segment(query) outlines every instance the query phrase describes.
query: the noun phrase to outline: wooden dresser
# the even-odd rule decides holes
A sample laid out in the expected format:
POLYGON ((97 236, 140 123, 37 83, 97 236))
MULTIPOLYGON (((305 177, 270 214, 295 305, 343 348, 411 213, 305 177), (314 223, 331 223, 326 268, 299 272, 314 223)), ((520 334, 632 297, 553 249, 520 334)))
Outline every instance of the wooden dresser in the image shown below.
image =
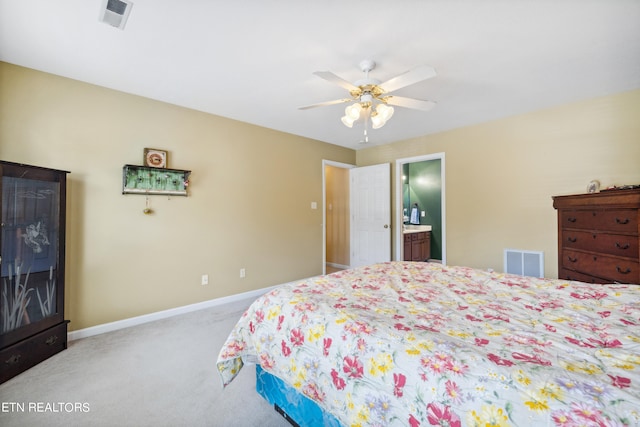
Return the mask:
POLYGON ((608 190, 597 193, 553 197, 553 205, 558 213, 558 270, 559 278, 594 283, 627 283, 640 284, 639 236, 640 232, 640 189, 628 189, 624 190, 608 190))

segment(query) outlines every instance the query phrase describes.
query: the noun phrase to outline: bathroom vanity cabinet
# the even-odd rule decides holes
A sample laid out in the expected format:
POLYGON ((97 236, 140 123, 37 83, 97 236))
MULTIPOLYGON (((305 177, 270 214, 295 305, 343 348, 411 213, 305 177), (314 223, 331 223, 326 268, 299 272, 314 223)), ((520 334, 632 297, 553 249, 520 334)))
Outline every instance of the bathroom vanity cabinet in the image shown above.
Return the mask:
POLYGON ((403 257, 405 261, 427 261, 430 257, 430 242, 431 236, 429 231, 420 231, 416 232, 404 232, 404 255, 403 257))

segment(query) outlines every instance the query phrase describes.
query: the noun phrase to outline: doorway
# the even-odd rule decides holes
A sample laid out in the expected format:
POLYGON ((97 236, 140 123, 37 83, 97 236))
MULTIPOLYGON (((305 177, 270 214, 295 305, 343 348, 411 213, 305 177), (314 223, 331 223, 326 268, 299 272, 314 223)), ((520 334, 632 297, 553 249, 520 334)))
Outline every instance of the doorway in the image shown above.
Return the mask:
MULTIPOLYGON (((425 205, 435 206, 436 211, 432 210, 419 219, 423 222, 434 222, 431 233, 432 247, 432 253, 446 265, 446 226, 445 203, 445 153, 436 153, 428 155, 400 159, 396 159, 396 175, 395 179, 396 185, 395 220, 395 260, 403 260, 403 226, 405 222, 405 211, 407 203, 415 203, 415 199, 411 202, 407 194, 415 194, 415 189, 409 188, 410 182, 408 182, 409 176, 405 174, 412 166, 416 169, 435 171, 439 171, 435 177, 431 171, 431 179, 426 178, 429 182, 420 182, 414 184, 431 187, 429 194, 439 194, 439 200, 427 201, 418 199, 423 211, 425 205)), ((428 194, 423 198, 435 197, 428 194)))
POLYGON ((391 195, 390 164, 386 163, 361 167, 323 160, 323 261, 322 270, 325 275, 328 268, 342 269, 391 260, 391 195), (333 176, 341 178, 335 181, 328 179, 333 176))
POLYGON ((322 165, 323 199, 323 244, 322 275, 336 271, 349 268, 350 260, 350 241, 349 200, 350 194, 349 169, 355 168, 355 165, 323 160, 322 165))

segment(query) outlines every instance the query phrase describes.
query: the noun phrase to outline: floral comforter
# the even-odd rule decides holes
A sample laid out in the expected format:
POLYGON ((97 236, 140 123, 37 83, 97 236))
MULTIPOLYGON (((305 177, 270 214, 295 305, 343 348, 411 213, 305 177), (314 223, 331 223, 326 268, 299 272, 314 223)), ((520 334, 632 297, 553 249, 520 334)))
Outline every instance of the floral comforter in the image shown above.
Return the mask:
POLYGON ((255 362, 313 400, 347 426, 607 426, 640 426, 640 285, 595 285, 559 280, 529 278, 429 263, 389 262, 283 285, 257 299, 241 318, 219 354, 217 365, 225 386, 232 381, 245 362, 255 362))

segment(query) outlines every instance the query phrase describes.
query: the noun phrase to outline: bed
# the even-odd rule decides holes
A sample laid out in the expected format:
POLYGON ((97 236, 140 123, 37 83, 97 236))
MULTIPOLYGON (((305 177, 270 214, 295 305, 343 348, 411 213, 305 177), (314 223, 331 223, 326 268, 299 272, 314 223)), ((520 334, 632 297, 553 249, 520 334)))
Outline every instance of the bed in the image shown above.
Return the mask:
MULTIPOLYGON (((218 355, 217 366, 224 386, 228 385, 246 363, 258 365, 258 369, 309 399, 344 426, 506 426, 640 426, 640 285, 594 285, 563 280, 540 279, 423 262, 387 262, 278 286, 255 301, 238 322, 218 355)), ((300 425, 315 425, 298 418, 300 425)))

